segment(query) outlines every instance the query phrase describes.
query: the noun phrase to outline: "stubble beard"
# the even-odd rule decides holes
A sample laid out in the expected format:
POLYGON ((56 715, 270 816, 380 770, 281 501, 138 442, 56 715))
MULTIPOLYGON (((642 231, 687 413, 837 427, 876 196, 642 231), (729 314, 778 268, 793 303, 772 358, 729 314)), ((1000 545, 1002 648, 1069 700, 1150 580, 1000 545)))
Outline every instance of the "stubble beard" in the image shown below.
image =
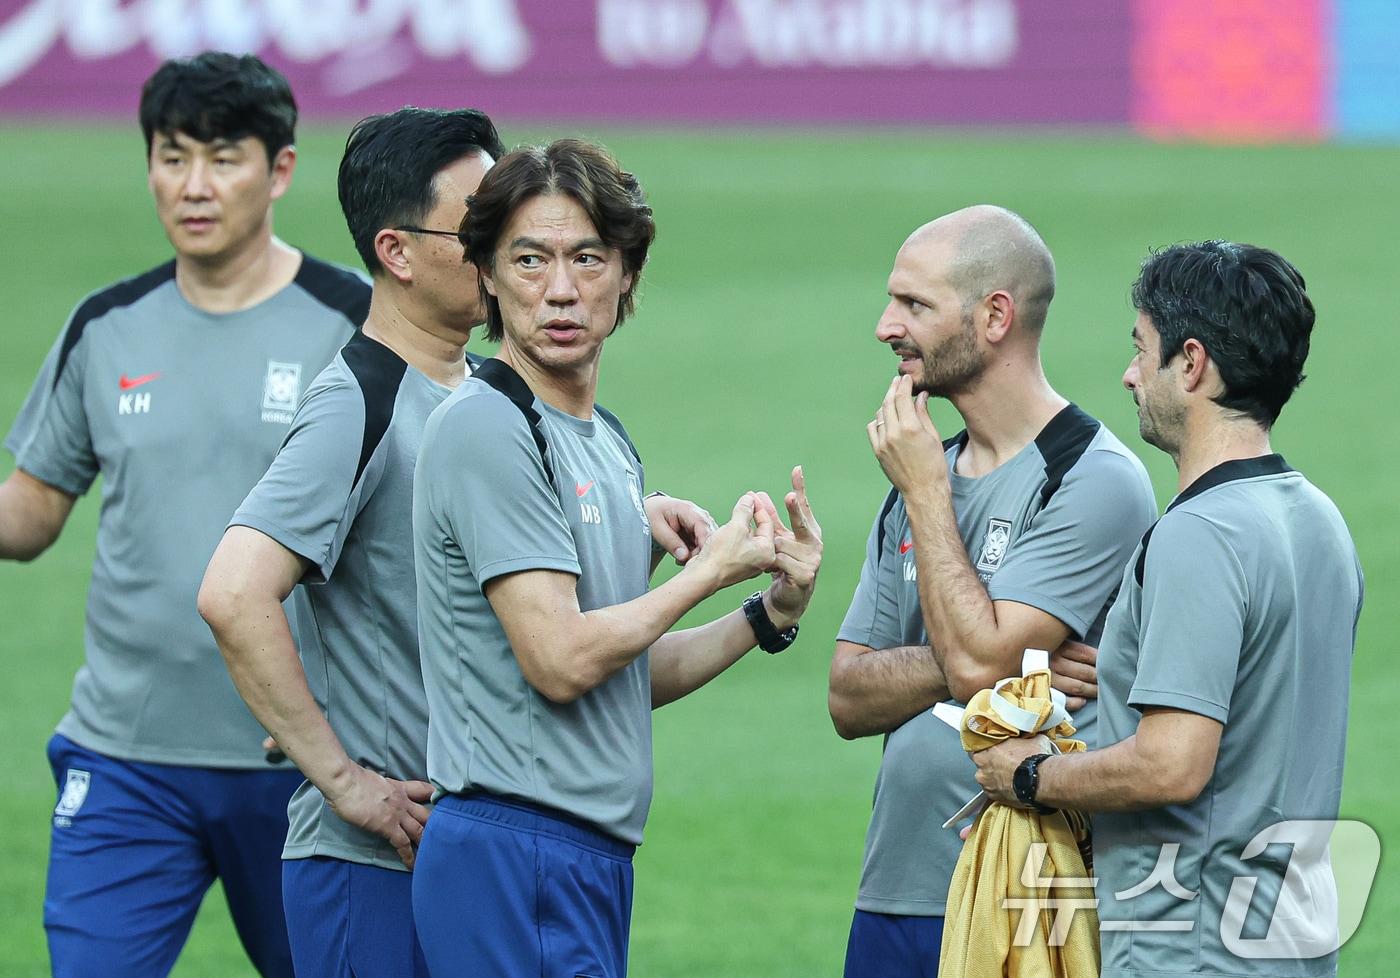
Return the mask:
POLYGON ((1167 454, 1174 459, 1179 458, 1180 446, 1180 433, 1184 424, 1184 411, 1179 408, 1167 405, 1168 410, 1155 412, 1135 396, 1139 421, 1139 436, 1147 443, 1167 454))
POLYGON ((963 316, 960 331, 946 340, 937 348, 923 353, 920 376, 914 385, 914 392, 946 399, 966 392, 979 380, 985 370, 986 358, 977 345, 972 316, 969 312, 963 316))

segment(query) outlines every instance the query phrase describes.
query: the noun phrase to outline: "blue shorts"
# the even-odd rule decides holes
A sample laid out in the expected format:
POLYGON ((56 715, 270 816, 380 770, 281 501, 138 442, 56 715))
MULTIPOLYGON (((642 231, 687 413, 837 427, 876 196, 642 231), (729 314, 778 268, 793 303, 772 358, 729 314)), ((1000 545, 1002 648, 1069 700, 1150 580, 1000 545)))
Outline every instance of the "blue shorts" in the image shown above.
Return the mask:
POLYGON ((851 927, 843 978, 937 978, 945 919, 941 916, 935 917, 894 915, 856 910, 851 927))
POLYGON ((291 978, 293 971, 282 908, 280 855, 287 831, 286 803, 303 778, 298 771, 256 771, 201 768, 123 761, 90 751, 57 734, 47 750, 60 795, 53 816, 44 916, 54 978, 161 978, 169 972, 185 942, 203 896, 216 877, 222 879, 233 921, 249 958, 264 978, 291 978))
POLYGON ((283 894, 289 934, 297 978, 425 978, 428 973, 413 924, 412 874, 328 857, 311 857, 284 861, 282 870, 283 894))
POLYGON ((413 905, 419 936, 432 975, 490 978, 625 978, 633 887, 632 856, 636 848, 560 813, 490 796, 442 797, 428 821, 413 873, 413 905))

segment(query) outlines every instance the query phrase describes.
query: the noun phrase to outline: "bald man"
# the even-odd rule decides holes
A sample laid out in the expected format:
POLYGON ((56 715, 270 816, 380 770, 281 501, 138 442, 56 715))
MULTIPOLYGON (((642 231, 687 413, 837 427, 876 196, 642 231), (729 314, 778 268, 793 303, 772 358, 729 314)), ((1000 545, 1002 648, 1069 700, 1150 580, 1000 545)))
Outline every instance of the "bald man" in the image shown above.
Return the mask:
MULTIPOLYGON (((874 453, 892 486, 872 529, 860 582, 837 639, 830 676, 829 710, 842 738, 886 735, 846 962, 845 978, 932 976, 937 971, 949 882, 960 851, 958 828, 941 827, 977 790, 975 766, 961 748, 958 734, 929 711, 942 700, 961 706, 976 692, 1020 671, 1023 649, 1057 649, 1070 638, 1095 646, 1128 557, 1156 514, 1153 494, 1143 465, 1105 427, 1052 389, 1043 372, 1039 347, 1055 285, 1055 264, 1042 238, 1025 219, 1000 207, 976 206, 947 215, 916 230, 899 250, 888 283, 889 300, 874 333, 899 358, 898 371, 868 429, 874 453), (930 395, 948 399, 964 419, 965 431, 942 441, 926 409, 930 395)), ((1068 695, 1081 735, 1093 740, 1095 684, 1091 649, 1068 644, 1051 660, 1057 687, 1068 695)))

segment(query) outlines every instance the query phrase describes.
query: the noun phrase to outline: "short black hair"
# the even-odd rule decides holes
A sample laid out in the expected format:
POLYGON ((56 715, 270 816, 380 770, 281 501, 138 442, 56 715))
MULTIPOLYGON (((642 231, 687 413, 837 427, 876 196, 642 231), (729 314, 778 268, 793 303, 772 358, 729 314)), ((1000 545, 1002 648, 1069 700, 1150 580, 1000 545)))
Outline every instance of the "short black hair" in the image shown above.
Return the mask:
POLYGON ((476 109, 439 110, 408 106, 391 113, 367 117, 356 124, 350 132, 339 170, 338 190, 341 206, 357 251, 371 274, 377 274, 381 267, 375 252, 375 238, 383 228, 420 224, 438 202, 434 177, 443 169, 475 151, 499 160, 506 152, 494 125, 486 114, 476 109))
POLYGON ((1173 245, 1148 255, 1132 288, 1133 307, 1149 317, 1160 338, 1161 368, 1180 352, 1188 339, 1198 339, 1219 370, 1225 389, 1214 401, 1222 406, 1242 413, 1268 429, 1301 382, 1316 314, 1303 277, 1293 265, 1274 251, 1248 244, 1213 240, 1173 245))
POLYGON ((145 83, 140 100, 139 117, 149 158, 155 134, 182 132, 203 143, 221 139, 236 141, 252 135, 263 143, 271 166, 278 152, 294 143, 298 111, 291 89, 285 77, 253 55, 236 55, 220 52, 206 52, 190 58, 165 61, 145 83))
MULTIPOLYGON (((624 170, 604 147, 578 139, 560 139, 546 146, 531 146, 515 149, 490 170, 473 196, 461 229, 468 259, 483 271, 492 270, 499 240, 516 209, 537 195, 560 194, 572 198, 583 208, 604 244, 620 250, 624 271, 633 277, 629 288, 619 298, 615 329, 632 313, 640 274, 655 236, 654 216, 635 175, 624 170)), ((487 292, 483 281, 482 294, 487 310, 486 336, 495 343, 503 339, 504 329, 498 300, 487 292)))

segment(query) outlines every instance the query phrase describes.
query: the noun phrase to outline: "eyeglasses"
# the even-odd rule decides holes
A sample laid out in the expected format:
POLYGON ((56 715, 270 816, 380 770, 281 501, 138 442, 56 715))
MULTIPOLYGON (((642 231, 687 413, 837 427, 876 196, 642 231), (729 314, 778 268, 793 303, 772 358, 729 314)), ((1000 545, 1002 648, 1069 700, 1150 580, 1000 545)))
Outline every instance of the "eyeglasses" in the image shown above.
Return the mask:
POLYGON ((438 235, 450 237, 460 241, 461 237, 460 232, 456 230, 450 230, 432 229, 414 226, 401 226, 391 229, 393 230, 403 232, 438 235))

